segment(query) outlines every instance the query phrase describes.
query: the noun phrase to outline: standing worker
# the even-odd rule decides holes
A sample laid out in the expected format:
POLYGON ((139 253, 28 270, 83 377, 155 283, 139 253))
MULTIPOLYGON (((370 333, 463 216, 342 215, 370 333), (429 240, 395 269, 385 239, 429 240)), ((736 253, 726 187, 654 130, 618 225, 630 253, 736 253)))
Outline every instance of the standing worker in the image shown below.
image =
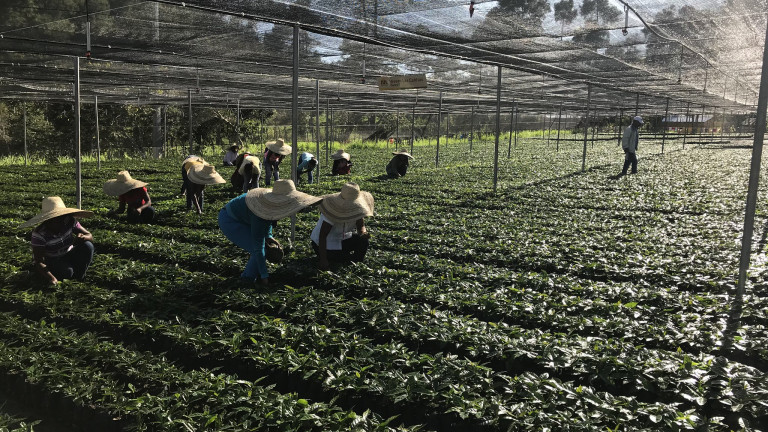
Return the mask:
POLYGON ((299 181, 302 174, 307 173, 308 180, 308 184, 312 184, 314 179, 313 174, 318 162, 313 154, 306 152, 302 152, 299 157, 297 165, 297 179, 299 181))
POLYGON ((152 202, 147 189, 147 183, 132 178, 128 171, 124 170, 117 173, 117 178, 108 180, 103 187, 103 191, 108 195, 113 196, 117 196, 119 201, 119 207, 115 210, 110 211, 108 214, 120 214, 127 210, 127 221, 130 223, 151 223, 155 215, 155 210, 152 206, 152 202))
POLYGON ((272 228, 279 219, 295 214, 303 208, 314 204, 323 199, 296 190, 292 180, 277 180, 272 189, 262 188, 253 189, 231 200, 220 212, 218 218, 219 227, 226 237, 236 245, 249 253, 250 257, 246 266, 240 277, 252 281, 267 285, 268 281, 267 257, 266 250, 269 244, 275 242, 272 233, 272 228))
POLYGON ((625 176, 630 165, 632 166, 631 174, 636 174, 638 162, 636 153, 639 143, 639 128, 644 124, 643 119, 639 116, 634 116, 632 123, 624 131, 622 139, 622 147, 625 154, 625 158, 623 168, 620 176, 625 176))
POLYGON ((288 145, 286 145, 283 139, 278 138, 276 141, 267 142, 265 151, 263 164, 265 176, 265 182, 266 186, 270 186, 273 177, 275 181, 279 180, 279 164, 283 161, 284 157, 292 152, 292 148, 288 145))
POLYGON ((386 166, 386 173, 389 178, 398 178, 406 175, 410 160, 415 159, 404 149, 397 152, 391 152, 394 156, 386 166))

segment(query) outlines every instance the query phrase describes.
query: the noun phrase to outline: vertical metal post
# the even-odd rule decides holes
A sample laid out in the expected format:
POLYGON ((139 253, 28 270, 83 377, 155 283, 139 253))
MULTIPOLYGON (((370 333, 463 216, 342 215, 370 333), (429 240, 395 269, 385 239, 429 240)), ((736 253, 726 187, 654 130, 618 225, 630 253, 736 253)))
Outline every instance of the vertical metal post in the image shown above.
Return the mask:
POLYGON ((320 157, 320 121, 319 117, 320 113, 320 98, 319 83, 319 79, 316 79, 316 86, 315 90, 316 96, 316 110, 315 114, 316 120, 315 136, 316 142, 316 159, 318 162, 316 168, 316 183, 319 183, 320 175, 320 165, 319 161, 320 157))
POLYGON ((327 99, 327 103, 325 115, 326 116, 325 123, 326 142, 325 155, 326 165, 329 165, 329 158, 330 136, 329 132, 330 116, 330 99, 327 99))
POLYGON ((559 152, 559 146, 561 129, 562 109, 563 104, 561 103, 559 108, 558 117, 558 127, 556 143, 556 151, 559 152))
POLYGON ((683 139, 682 148, 684 151, 688 133, 688 125, 690 122, 690 102, 687 102, 687 107, 685 119, 684 134, 683 139))
MULTIPOLYGON (((292 127, 291 136, 292 142, 291 165, 291 178, 295 184, 298 180, 297 171, 298 133, 298 119, 299 115, 298 108, 299 49, 299 28, 298 24, 293 24, 293 44, 292 97, 292 127)), ((291 234, 290 239, 292 244, 295 240, 296 216, 294 213, 291 217, 291 234)))
POLYGON ((515 119, 515 129, 514 144, 515 149, 516 147, 518 138, 518 134, 519 114, 519 108, 518 103, 514 103, 515 119))
POLYGON ((99 120, 98 101, 98 96, 94 96, 95 108, 95 133, 96 137, 97 157, 97 168, 100 169, 101 167, 101 163, 100 140, 99 120))
POLYGON ((751 254, 751 246, 754 227, 754 220, 756 209, 763 145, 766 127, 766 110, 768 106, 768 29, 767 27, 764 48, 761 82, 758 99, 757 112, 755 127, 754 140, 746 207, 744 228, 742 242, 737 293, 740 297, 744 295, 745 287, 751 254))
POLYGON ((470 138, 469 142, 470 146, 469 147, 470 152, 474 151, 473 150, 474 132, 474 126, 475 108, 473 105, 471 110, 470 129, 470 138))
POLYGON ((192 127, 193 123, 192 112, 192 90, 190 87, 188 90, 188 121, 189 143, 189 154, 194 154, 193 143, 193 132, 192 127))
POLYGON ((706 106, 702 104, 702 110, 700 118, 699 127, 699 135, 703 135, 706 128, 704 127, 705 121, 705 112, 706 106))
POLYGON ((24 154, 24 165, 27 166, 28 162, 28 158, 27 135, 27 112, 26 103, 23 103, 23 132, 24 154))
POLYGON ((414 151, 415 131, 415 114, 416 106, 418 102, 418 89, 416 93, 416 98, 413 107, 412 115, 411 128, 411 138, 410 153, 412 156, 414 151))
POLYGON ((507 156, 508 160, 511 157, 512 139, 514 123, 514 109, 510 111, 510 124, 508 142, 508 151, 507 156))
POLYGON ((398 109, 396 116, 396 139, 399 141, 401 141, 401 139, 399 135, 399 111, 398 109))
POLYGON ((76 171, 76 194, 77 208, 82 209, 82 186, 81 163, 81 130, 80 107, 80 74, 79 57, 74 57, 74 96, 75 120, 74 124, 75 130, 75 143, 76 171))
POLYGON ((623 124, 624 118, 623 120, 624 112, 623 107, 620 111, 619 116, 619 120, 617 121, 618 127, 618 145, 621 146, 622 144, 622 138, 623 124))
POLYGON ((168 141, 167 119, 167 105, 163 107, 163 129, 164 133, 163 142, 163 153, 167 155, 168 141))
POLYGON ((582 161, 582 172, 585 172, 586 164, 587 144, 589 121, 590 108, 591 96, 591 84, 588 84, 588 94, 586 112, 586 116, 584 128, 583 152, 582 161))
POLYGON ((668 126, 669 104, 669 97, 667 97, 666 100, 665 116, 664 118, 663 127, 662 146, 661 150, 662 154, 664 153, 666 137, 667 133, 668 126))
POLYGON ((442 107, 443 91, 440 91, 439 96, 438 114, 437 125, 436 153, 435 166, 437 169, 439 166, 439 161, 440 139, 440 131, 442 120, 442 107))
POLYGON ((638 116, 639 110, 639 100, 640 96, 638 92, 636 95, 636 97, 635 114, 633 115, 638 116))
POLYGON ((721 129, 720 138, 721 142, 723 140, 723 136, 725 127, 725 118, 726 112, 725 108, 723 108, 722 113, 721 129))
POLYGON ((502 70, 502 66, 497 66, 497 95, 495 137, 494 164, 494 172, 493 191, 495 195, 497 190, 498 176, 499 143, 500 135, 501 107, 502 70))
POLYGON ((541 114, 542 118, 542 134, 541 136, 543 141, 545 135, 546 121, 546 114, 543 113, 541 114))
POLYGON ((448 113, 446 113, 446 132, 445 145, 446 149, 448 147, 450 131, 450 114, 448 113))

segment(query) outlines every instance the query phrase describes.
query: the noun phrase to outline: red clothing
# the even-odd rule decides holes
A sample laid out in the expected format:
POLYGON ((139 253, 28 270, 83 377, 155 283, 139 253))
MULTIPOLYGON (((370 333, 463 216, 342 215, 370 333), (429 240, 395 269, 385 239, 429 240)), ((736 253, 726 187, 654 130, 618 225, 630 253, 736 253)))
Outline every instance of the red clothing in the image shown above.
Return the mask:
POLYGON ((119 202, 125 203, 128 209, 134 209, 140 207, 146 203, 147 201, 145 197, 147 193, 147 187, 142 187, 140 188, 136 188, 126 193, 119 196, 119 202))

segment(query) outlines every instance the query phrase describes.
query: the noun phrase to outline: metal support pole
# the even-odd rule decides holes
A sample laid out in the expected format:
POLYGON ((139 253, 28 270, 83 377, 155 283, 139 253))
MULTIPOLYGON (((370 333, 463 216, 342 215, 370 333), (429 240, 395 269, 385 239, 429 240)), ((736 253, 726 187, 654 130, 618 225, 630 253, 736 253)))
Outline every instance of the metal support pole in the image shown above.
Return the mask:
POLYGON ((664 153, 666 136, 668 127, 667 128, 668 123, 669 107, 669 98, 666 98, 666 102, 665 115, 663 124, 664 126, 662 140, 662 146, 661 150, 662 154, 664 153))
POLYGON ((193 122, 192 115, 192 91, 191 87, 188 91, 188 121, 189 143, 189 154, 194 154, 193 143, 193 135, 192 126, 193 122))
POLYGON ((443 93, 444 92, 440 91, 439 96, 438 114, 437 129, 436 152, 435 167, 438 168, 439 166, 439 162, 440 140, 440 131, 442 120, 442 105, 443 93))
POLYGON ((690 122, 689 117, 690 119, 690 102, 688 102, 687 107, 685 119, 684 134, 683 139, 682 148, 684 151, 688 133, 688 125, 690 122))
POLYGON ((725 126, 725 118, 726 112, 725 108, 723 108, 722 113, 721 128, 720 139, 722 142, 725 126))
POLYGON ((319 117, 320 113, 320 100, 319 81, 320 80, 316 79, 316 110, 315 114, 316 120, 316 129, 315 133, 316 145, 316 159, 318 162, 316 168, 316 183, 319 183, 320 175, 320 165, 319 161, 320 155, 320 121, 319 117))
POLYGON ((739 269, 738 288, 738 297, 744 296, 745 287, 751 254, 751 246, 754 227, 754 220, 756 209, 763 145, 766 127, 766 110, 768 106, 768 27, 765 38, 761 81, 758 99, 757 112, 755 127, 754 140, 746 207, 745 218, 739 269))
POLYGON ((515 120, 515 129, 514 144, 515 149, 516 147, 518 138, 518 134, 519 114, 519 107, 517 103, 514 104, 515 120))
POLYGON ((636 97, 635 114, 633 115, 638 116, 639 110, 639 100, 640 96, 638 92, 636 95, 636 97))
POLYGON ((164 133, 163 144, 163 154, 167 154, 168 141, 167 118, 167 105, 163 107, 163 129, 164 133))
POLYGON ((26 103, 23 103, 23 132, 24 154, 24 165, 27 166, 28 162, 28 158, 27 135, 27 112, 26 103))
MULTIPOLYGON (((298 135, 298 119, 299 115, 298 108, 299 63, 299 28, 298 24, 294 24, 293 29, 293 53, 292 88, 292 127, 291 136, 292 142, 291 165, 291 178, 295 184, 298 180, 297 171, 298 135)), ((295 240, 296 216, 294 213, 291 217, 291 233, 290 240, 292 244, 295 240)))
POLYGON ((473 151, 474 131, 474 126, 475 108, 473 105, 471 110, 470 129, 470 138, 469 142, 470 144, 469 149, 471 153, 473 151))
POLYGON ((81 155, 81 130, 80 107, 80 74, 79 57, 74 57, 74 96, 75 120, 74 124, 75 130, 75 145, 76 167, 76 194, 77 208, 82 209, 82 190, 81 155))
POLYGON ((586 116, 584 128, 583 152, 582 161, 582 172, 585 172, 586 165, 587 143, 589 120, 591 96, 591 86, 592 85, 588 84, 588 96, 587 101, 586 116))
POLYGON ((329 127, 330 121, 329 123, 330 117, 330 99, 327 99, 327 103, 325 115, 326 115, 325 124, 326 142, 325 155, 326 165, 329 165, 329 154, 330 140, 329 127))
POLYGON ((396 139, 399 141, 401 141, 399 134, 399 111, 398 109, 396 116, 396 139))
POLYGON ((416 98, 413 107, 412 115, 411 128, 411 138, 410 153, 412 156, 414 151, 415 131, 415 114, 416 106, 418 102, 418 91, 417 89, 416 98))
POLYGON ((704 127, 705 119, 705 112, 706 106, 702 104, 702 110, 700 118, 699 127, 699 134, 702 135, 704 134, 704 130, 707 129, 704 127))
POLYGON ((619 119, 617 123, 618 125, 618 145, 621 146, 622 144, 622 138, 623 120, 624 112, 623 107, 621 110, 620 108, 619 119))
POLYGON ((502 68, 502 67, 498 65, 497 70, 497 96, 495 136, 494 165, 493 193, 495 194, 497 190, 498 176, 499 143, 500 135, 501 109, 502 68))
POLYGON ((98 96, 94 96, 95 108, 95 134, 96 138, 97 156, 97 168, 100 169, 101 167, 101 163, 100 140, 99 121, 98 100, 98 96))
POLYGON ((508 141, 508 149, 507 158, 509 159, 511 156, 512 143, 512 139, 514 123, 514 109, 510 111, 510 125, 508 141))
POLYGON ((559 108, 558 117, 558 127, 556 143, 556 151, 559 152, 559 146, 561 129, 562 109, 562 103, 561 103, 559 108))

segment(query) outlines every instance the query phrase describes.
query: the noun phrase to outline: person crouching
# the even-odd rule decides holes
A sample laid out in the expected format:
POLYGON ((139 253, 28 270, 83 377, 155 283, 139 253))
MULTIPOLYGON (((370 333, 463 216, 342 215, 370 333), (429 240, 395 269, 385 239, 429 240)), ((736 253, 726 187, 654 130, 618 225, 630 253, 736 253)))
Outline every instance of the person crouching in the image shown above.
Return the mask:
POLYGON ((359 262, 363 260, 367 252, 370 236, 364 224, 364 217, 373 215, 374 209, 374 200, 371 194, 360 190, 359 186, 354 183, 346 183, 339 193, 323 196, 319 207, 320 217, 311 234, 312 247, 318 256, 318 267, 322 270, 327 270, 331 261, 336 262, 359 262))
POLYGON ((130 223, 150 223, 154 220, 155 212, 147 188, 147 183, 132 178, 128 171, 119 171, 116 179, 108 180, 103 187, 103 191, 108 195, 113 196, 117 196, 119 201, 119 207, 109 212, 108 215, 121 214, 127 209, 127 221, 130 223))
POLYGON ((37 226, 32 233, 30 242, 36 271, 52 284, 57 284, 60 280, 69 279, 83 280, 94 255, 93 236, 79 223, 78 218, 85 218, 93 216, 93 212, 66 207, 60 197, 47 197, 42 200, 41 212, 22 224, 21 227, 37 226))
POLYGON ((214 165, 204 164, 196 164, 188 171, 187 175, 189 183, 188 185, 187 196, 190 197, 198 214, 202 214, 204 205, 204 190, 206 185, 217 184, 222 184, 227 182, 216 171, 214 165))

